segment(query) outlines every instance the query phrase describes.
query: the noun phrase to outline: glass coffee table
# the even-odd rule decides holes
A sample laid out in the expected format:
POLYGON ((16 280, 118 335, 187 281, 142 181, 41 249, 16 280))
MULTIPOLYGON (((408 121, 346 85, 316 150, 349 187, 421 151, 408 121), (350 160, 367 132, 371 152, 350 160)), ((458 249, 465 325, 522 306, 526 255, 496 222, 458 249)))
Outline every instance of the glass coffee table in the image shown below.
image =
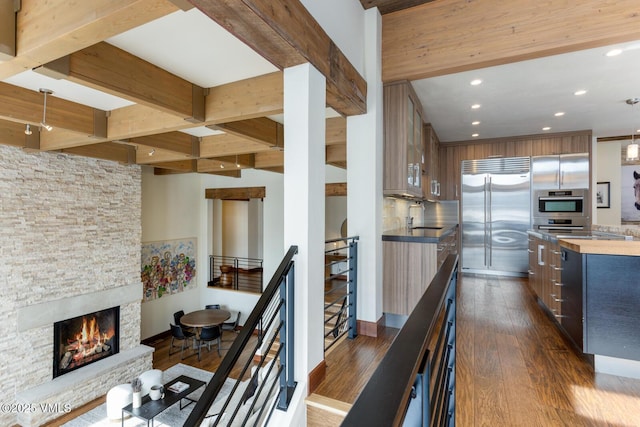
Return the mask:
POLYGON ((187 397, 193 392, 207 383, 184 375, 182 375, 163 385, 165 394, 163 399, 153 400, 147 395, 142 398, 142 405, 138 408, 134 408, 132 403, 122 408, 122 421, 121 425, 124 427, 125 413, 146 421, 148 426, 153 426, 155 417, 176 403, 180 401, 180 410, 197 401, 187 397), (183 399, 188 401, 186 405, 181 404, 183 399), (176 386, 182 385, 181 388, 176 386))

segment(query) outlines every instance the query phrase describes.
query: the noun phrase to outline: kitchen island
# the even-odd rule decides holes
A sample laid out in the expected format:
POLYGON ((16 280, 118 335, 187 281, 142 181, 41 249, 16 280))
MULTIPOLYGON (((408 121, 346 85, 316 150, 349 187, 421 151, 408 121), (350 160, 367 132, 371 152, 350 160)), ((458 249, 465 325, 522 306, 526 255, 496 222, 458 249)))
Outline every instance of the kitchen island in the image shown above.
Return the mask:
POLYGON ((396 327, 401 326, 406 318, 413 310, 448 254, 457 252, 457 237, 458 223, 433 222, 415 226, 411 228, 402 228, 384 232, 382 236, 383 254, 383 309, 387 325, 396 327))
POLYGON ((640 309, 640 288, 638 276, 640 269, 640 241, 617 240, 613 241, 578 239, 560 239, 562 267, 563 303, 563 327, 576 345, 586 354, 594 355, 595 371, 640 378, 640 309), (565 310, 565 305, 573 308, 565 310))

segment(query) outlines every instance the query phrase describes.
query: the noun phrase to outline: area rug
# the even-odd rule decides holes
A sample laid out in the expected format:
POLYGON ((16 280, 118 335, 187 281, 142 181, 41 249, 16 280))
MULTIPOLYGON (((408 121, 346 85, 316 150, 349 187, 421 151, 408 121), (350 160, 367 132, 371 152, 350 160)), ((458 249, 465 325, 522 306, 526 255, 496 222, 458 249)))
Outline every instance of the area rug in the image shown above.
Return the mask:
MULTIPOLYGON (((112 427, 121 425, 120 420, 116 421, 112 421, 107 418, 106 403, 99 406, 62 425, 62 427, 112 427)), ((172 427, 181 426, 189 415, 195 404, 192 404, 181 410, 178 402, 154 418, 154 427, 172 427)), ((208 371, 182 364, 177 364, 163 372, 163 384, 181 375, 184 375, 207 382, 213 377, 213 373, 208 371)), ((130 417, 124 420, 123 427, 132 427, 147 426, 146 421, 134 417, 130 417)), ((236 381, 227 379, 217 398, 226 397, 231 391, 235 382, 236 381)), ((189 396, 195 400, 200 397, 206 386, 206 385, 197 390, 189 396)))

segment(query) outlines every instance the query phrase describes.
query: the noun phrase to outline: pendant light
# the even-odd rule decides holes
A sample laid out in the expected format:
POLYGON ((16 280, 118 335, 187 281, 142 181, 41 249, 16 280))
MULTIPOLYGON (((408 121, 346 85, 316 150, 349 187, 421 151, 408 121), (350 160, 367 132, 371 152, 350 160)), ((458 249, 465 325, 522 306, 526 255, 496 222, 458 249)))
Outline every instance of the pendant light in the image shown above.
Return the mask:
POLYGON ((47 95, 50 95, 54 92, 48 89, 40 88, 38 92, 43 93, 44 97, 43 114, 43 118, 41 124, 40 122, 40 126, 48 131, 50 131, 54 128, 52 126, 47 124, 46 121, 46 111, 47 99, 47 95))
MULTIPOLYGON (((631 136, 631 143, 627 146, 626 153, 626 161, 637 161, 639 158, 639 145, 635 141, 634 134, 635 136, 635 129, 633 129, 631 136)), ((626 103, 632 106, 632 110, 634 105, 640 102, 640 98, 631 98, 626 100, 626 103)))

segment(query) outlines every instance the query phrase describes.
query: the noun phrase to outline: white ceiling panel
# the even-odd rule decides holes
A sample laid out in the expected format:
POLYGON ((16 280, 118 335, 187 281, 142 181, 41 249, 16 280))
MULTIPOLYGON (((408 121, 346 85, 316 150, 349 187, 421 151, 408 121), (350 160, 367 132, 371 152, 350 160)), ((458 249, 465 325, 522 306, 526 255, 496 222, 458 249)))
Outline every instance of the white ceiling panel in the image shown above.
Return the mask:
POLYGON ((199 86, 206 88, 220 85, 277 71, 275 67, 196 8, 185 12, 181 10, 111 38, 107 42, 199 86))

